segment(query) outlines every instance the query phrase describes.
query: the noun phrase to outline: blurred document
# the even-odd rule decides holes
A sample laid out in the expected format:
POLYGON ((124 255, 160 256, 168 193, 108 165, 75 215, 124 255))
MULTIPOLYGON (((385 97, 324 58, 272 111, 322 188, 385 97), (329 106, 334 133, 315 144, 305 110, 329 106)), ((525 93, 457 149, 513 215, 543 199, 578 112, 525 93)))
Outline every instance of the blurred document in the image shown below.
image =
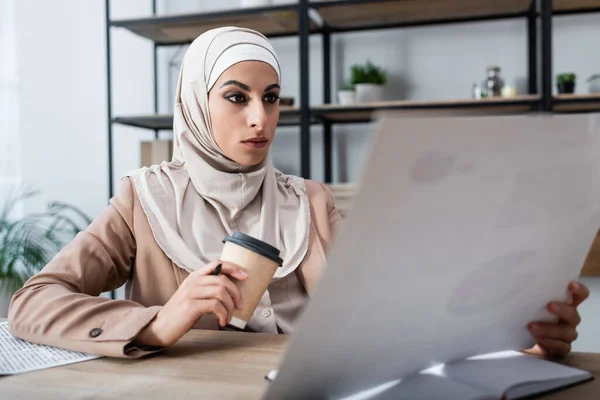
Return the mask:
POLYGON ((293 336, 284 361, 268 393, 267 399, 320 398, 337 399, 407 376, 429 367, 495 351, 524 349, 534 344, 525 326, 532 321, 553 321, 545 307, 550 300, 566 301, 568 281, 577 279, 600 224, 600 133, 598 115, 548 115, 460 118, 407 118, 391 112, 378 122, 369 160, 352 207, 331 252, 323 277, 293 336))
POLYGON ((8 326, 8 322, 0 322, 0 375, 10 375, 59 366, 100 358, 100 356, 66 350, 54 347, 35 344, 16 338, 9 333, 8 326))

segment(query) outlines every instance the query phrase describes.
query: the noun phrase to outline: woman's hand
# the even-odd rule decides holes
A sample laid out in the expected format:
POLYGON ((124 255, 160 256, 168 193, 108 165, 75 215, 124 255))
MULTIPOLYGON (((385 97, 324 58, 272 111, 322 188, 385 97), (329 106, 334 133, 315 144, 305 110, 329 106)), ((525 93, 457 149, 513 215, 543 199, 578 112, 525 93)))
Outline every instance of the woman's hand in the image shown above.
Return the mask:
POLYGON ((569 289, 571 297, 569 303, 551 302, 547 305, 547 310, 558 318, 554 323, 539 322, 529 323, 528 329, 536 341, 536 346, 530 352, 541 355, 552 357, 562 357, 568 354, 571 350, 571 343, 579 336, 576 329, 581 320, 577 308, 589 295, 589 291, 586 286, 578 282, 570 282, 569 289))
POLYGON ((243 300, 239 290, 228 276, 241 280, 247 279, 247 273, 239 267, 232 264, 219 261, 215 261, 194 272, 187 277, 175 293, 157 314, 154 320, 138 334, 134 342, 141 345, 160 346, 168 346, 172 345, 188 332, 200 317, 205 314, 214 313, 218 317, 220 326, 224 326, 230 321, 234 307, 241 310, 243 306, 243 300), (221 275, 216 276, 211 274, 218 264, 222 264, 221 275))

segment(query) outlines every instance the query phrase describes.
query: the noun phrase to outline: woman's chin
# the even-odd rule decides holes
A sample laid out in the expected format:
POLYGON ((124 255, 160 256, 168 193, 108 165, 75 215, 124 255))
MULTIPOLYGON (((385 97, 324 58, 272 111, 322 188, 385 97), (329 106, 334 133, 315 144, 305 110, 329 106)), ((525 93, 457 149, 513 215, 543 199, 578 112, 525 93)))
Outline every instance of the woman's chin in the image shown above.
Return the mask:
POLYGON ((236 157, 230 157, 239 164, 250 167, 255 166, 259 164, 264 160, 267 155, 269 150, 270 146, 262 149, 252 149, 243 151, 237 154, 236 153, 236 157))
POLYGON ((246 155, 242 157, 231 158, 234 160, 234 161, 243 166, 250 167, 256 166, 260 164, 265 158, 267 154, 262 154, 264 155, 258 155, 250 156, 246 155))

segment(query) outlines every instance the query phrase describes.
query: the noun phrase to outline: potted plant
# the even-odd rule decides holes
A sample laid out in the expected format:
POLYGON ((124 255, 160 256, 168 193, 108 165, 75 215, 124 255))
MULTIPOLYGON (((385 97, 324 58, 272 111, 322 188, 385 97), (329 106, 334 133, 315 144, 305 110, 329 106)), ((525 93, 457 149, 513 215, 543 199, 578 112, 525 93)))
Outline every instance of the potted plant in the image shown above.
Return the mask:
POLYGON ((338 90, 338 100, 340 105, 351 105, 356 103, 356 94, 355 87, 350 83, 344 83, 338 90))
POLYGON ((574 93, 575 89, 576 79, 576 75, 573 73, 564 73, 557 76, 557 89, 560 94, 570 94, 574 93))
POLYGON ((595 74, 588 78, 587 83, 589 84, 588 89, 589 93, 593 94, 594 93, 600 93, 600 74, 595 74))
POLYGON ((351 83, 355 86, 357 102, 361 103, 382 101, 383 86, 387 81, 387 77, 386 72, 369 61, 368 60, 365 65, 355 65, 351 67, 351 83))
POLYGON ((44 212, 31 214, 20 218, 15 218, 17 208, 21 202, 36 196, 38 192, 28 189, 20 189, 14 191, 0 207, 0 317, 6 317, 11 297, 24 283, 28 279, 43 268, 66 243, 91 222, 85 214, 73 206, 58 202, 53 202, 49 204, 44 212))

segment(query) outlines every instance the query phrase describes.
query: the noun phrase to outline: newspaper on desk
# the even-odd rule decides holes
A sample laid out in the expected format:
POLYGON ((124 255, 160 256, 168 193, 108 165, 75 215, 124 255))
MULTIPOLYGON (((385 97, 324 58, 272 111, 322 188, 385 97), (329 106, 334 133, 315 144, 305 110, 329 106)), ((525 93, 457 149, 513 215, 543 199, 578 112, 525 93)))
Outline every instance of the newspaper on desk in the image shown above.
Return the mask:
POLYGON ((486 353, 527 348, 534 344, 526 326, 531 321, 554 321, 545 306, 550 300, 568 301, 568 281, 577 279, 600 225, 600 115, 547 115, 459 118, 408 118, 400 114, 387 114, 378 122, 370 156, 351 209, 329 254, 327 268, 291 339, 285 358, 264 399, 341 398, 405 377, 432 366, 486 353))
POLYGON ((8 326, 8 322, 0 322, 0 375, 11 375, 75 363, 100 358, 100 356, 83 353, 47 346, 32 343, 16 338, 9 333, 8 326))

